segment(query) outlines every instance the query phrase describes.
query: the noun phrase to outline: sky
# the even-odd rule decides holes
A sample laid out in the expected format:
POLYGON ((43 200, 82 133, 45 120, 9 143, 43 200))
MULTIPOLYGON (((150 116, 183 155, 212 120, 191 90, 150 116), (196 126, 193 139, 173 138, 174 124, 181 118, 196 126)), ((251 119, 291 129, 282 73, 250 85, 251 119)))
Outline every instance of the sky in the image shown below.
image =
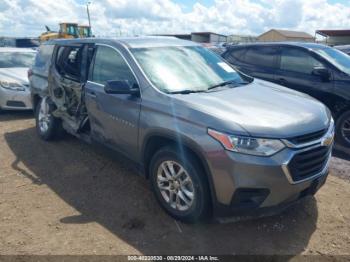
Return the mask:
MULTIPOLYGON (((350 0, 205 0, 201 1, 197 0, 90 0, 91 21, 93 32, 96 36, 107 37, 155 34, 187 33, 197 31, 211 31, 224 34, 247 34, 258 35, 272 28, 305 31, 313 35, 316 29, 350 29, 350 0)), ((39 36, 45 29, 45 25, 49 26, 51 30, 58 30, 58 23, 65 21, 87 24, 86 4, 88 0, 0 0, 0 36, 39 36)))

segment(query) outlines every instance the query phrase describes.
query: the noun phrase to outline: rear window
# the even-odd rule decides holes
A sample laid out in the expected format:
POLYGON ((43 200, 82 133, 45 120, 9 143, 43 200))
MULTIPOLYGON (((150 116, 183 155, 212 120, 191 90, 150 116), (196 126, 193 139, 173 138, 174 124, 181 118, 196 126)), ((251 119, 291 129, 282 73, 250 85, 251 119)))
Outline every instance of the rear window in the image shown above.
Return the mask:
POLYGON ((242 59, 248 64, 267 67, 272 67, 272 68, 276 67, 277 48, 271 47, 250 47, 241 59, 242 59))
POLYGON ((54 45, 41 45, 39 49, 38 53, 35 59, 35 67, 40 68, 48 67, 49 64, 52 56, 54 45))

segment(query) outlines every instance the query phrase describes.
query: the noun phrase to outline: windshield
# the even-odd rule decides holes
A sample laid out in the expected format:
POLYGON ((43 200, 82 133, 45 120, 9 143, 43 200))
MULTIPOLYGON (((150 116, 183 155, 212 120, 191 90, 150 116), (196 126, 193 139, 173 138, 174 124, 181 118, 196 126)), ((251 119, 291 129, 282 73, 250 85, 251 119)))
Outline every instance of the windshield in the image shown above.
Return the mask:
POLYGON ((30 67, 33 63, 35 56, 35 52, 22 52, 24 53, 18 52, 0 52, 0 68, 5 68, 24 67, 30 67))
POLYGON ((350 75, 350 57, 346 54, 338 50, 331 48, 324 48, 320 49, 314 49, 314 51, 327 60, 339 69, 345 73, 349 75, 350 75))
POLYGON ((74 25, 67 25, 67 34, 69 34, 75 36, 77 35, 77 27, 74 25))
POLYGON ((179 46, 177 47, 140 48, 131 50, 135 57, 150 80, 158 89, 168 93, 185 91, 206 91, 211 87, 227 81, 231 81, 237 84, 241 84, 245 82, 239 73, 238 73, 228 64, 217 55, 202 47, 192 46, 179 46))

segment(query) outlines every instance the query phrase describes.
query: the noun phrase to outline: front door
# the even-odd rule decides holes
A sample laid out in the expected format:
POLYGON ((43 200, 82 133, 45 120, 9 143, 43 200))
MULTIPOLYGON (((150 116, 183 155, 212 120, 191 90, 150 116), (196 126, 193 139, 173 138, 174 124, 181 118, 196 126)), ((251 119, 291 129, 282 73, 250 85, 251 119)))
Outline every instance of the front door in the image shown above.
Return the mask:
POLYGON ((127 80, 131 86, 138 86, 136 77, 123 56, 116 48, 102 45, 97 45, 95 55, 90 69, 89 80, 85 87, 86 106, 87 106, 92 132, 92 137, 130 156, 135 156, 137 151, 138 143, 138 131, 141 101, 140 95, 118 94, 107 94, 104 90, 104 86, 108 80, 113 80, 120 81, 127 80))
POLYGON ((298 48, 290 47, 281 47, 280 52, 280 58, 279 69, 276 70, 275 81, 280 84, 287 87, 307 94, 321 101, 331 107, 333 88, 333 81, 329 80, 324 80, 320 76, 313 74, 313 70, 318 67, 322 67, 327 68, 327 65, 318 59, 309 52, 298 48))

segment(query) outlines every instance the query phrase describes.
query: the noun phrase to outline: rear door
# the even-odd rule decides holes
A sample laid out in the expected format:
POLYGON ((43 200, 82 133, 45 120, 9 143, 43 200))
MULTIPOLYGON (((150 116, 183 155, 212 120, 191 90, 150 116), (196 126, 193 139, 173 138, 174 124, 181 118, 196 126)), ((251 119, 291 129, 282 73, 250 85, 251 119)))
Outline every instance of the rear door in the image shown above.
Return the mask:
MULTIPOLYGON (((55 103, 58 107, 66 108, 70 108, 69 114, 74 115, 74 108, 67 105, 65 90, 81 90, 82 83, 81 82, 81 63, 82 59, 83 45, 79 44, 73 44, 75 45, 56 46, 54 57, 55 63, 50 67, 52 68, 51 73, 48 78, 50 87, 50 96, 54 99, 55 103)), ((80 101, 80 96, 78 97, 70 97, 71 101, 80 101)), ((76 95, 81 92, 72 92, 76 95)))
POLYGON ((249 46, 242 48, 233 49, 230 55, 227 56, 226 59, 235 66, 241 71, 249 75, 262 79, 269 81, 275 81, 275 71, 277 67, 278 48, 273 46, 268 46, 262 45, 260 46, 249 46))
POLYGON ((104 90, 104 86, 108 80, 127 80, 133 86, 138 86, 138 81, 127 61, 120 51, 114 47, 103 45, 96 45, 95 55, 92 63, 90 67, 89 79, 85 87, 86 104, 92 129, 92 137, 132 157, 136 155, 138 144, 138 131, 141 100, 140 95, 120 94, 107 94, 104 90))
POLYGON ((333 86, 333 81, 330 79, 329 81, 325 81, 319 76, 313 74, 314 68, 319 67, 327 68, 327 64, 324 63, 311 53, 301 48, 293 47, 280 47, 279 69, 276 72, 275 80, 278 83, 289 88, 308 94, 325 103, 330 106, 331 101, 327 101, 332 98, 333 86))

